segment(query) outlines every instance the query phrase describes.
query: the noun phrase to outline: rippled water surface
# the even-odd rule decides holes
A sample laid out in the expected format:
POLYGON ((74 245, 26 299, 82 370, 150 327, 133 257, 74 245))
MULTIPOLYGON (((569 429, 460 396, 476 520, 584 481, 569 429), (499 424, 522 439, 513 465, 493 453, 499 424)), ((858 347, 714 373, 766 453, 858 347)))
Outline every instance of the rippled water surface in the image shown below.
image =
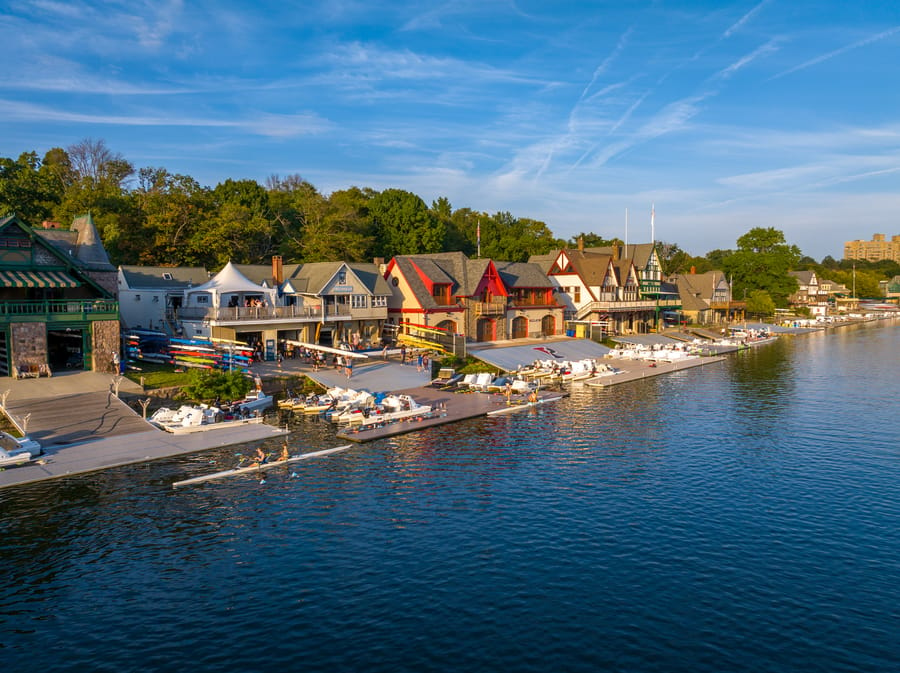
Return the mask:
MULTIPOLYGON (((529 412, 465 422, 372 444, 268 474, 265 483, 241 478, 173 491, 172 481, 230 466, 239 447, 0 492, 0 665, 4 671, 444 671, 894 671, 900 668, 900 442, 896 409, 900 393, 900 324, 863 327, 794 338, 708 366, 605 390, 574 387, 570 399, 529 412)), ((338 445, 330 425, 308 421, 296 427, 312 449, 338 445)))

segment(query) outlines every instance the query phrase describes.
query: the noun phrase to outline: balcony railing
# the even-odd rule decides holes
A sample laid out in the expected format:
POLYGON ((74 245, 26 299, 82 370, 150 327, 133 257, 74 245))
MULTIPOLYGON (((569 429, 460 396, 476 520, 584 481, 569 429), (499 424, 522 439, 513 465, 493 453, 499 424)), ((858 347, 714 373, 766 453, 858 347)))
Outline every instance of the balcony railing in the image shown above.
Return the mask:
POLYGON ((530 300, 518 300, 514 299, 509 302, 510 308, 517 308, 521 309, 532 308, 546 308, 550 309, 563 307, 565 305, 553 299, 549 300, 542 300, 538 299, 530 300))
POLYGON ((468 307, 474 311, 475 315, 504 315, 507 310, 507 303, 505 299, 501 301, 483 302, 473 301, 468 303, 468 307))
POLYGON ((319 305, 270 306, 252 307, 223 307, 219 308, 183 307, 178 310, 177 319, 185 321, 206 321, 220 323, 229 323, 299 321, 313 322, 331 319, 363 320, 368 319, 384 319, 387 315, 387 307, 353 307, 343 304, 325 306, 319 305))
POLYGON ((74 299, 66 300, 9 301, 0 303, 0 321, 7 323, 19 321, 28 322, 75 322, 82 321, 115 320, 119 318, 119 305, 117 301, 109 300, 74 299))

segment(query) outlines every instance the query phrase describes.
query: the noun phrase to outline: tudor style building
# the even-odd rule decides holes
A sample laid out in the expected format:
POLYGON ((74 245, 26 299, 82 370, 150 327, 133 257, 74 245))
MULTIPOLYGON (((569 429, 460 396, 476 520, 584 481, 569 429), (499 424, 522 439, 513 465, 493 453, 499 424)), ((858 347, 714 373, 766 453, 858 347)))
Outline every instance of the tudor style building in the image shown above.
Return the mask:
POLYGON ((115 372, 114 357, 120 350, 119 313, 116 298, 116 270, 110 263, 90 215, 76 218, 68 230, 61 229, 58 224, 46 222, 42 229, 34 229, 13 215, 0 219, 0 375, 26 376, 47 375, 66 369, 85 369, 110 373, 115 372))
POLYGON ((710 271, 700 274, 694 273, 674 275, 668 279, 677 286, 683 307, 682 314, 687 322, 711 325, 744 319, 746 302, 732 300, 731 286, 722 271, 710 271))
POLYGON ((566 319, 577 328, 584 325, 598 325, 605 331, 615 333, 643 333, 660 325, 660 312, 680 309, 680 301, 661 279, 659 259, 652 243, 626 246, 613 246, 601 248, 584 248, 556 250, 547 255, 531 256, 530 261, 539 264, 556 286, 560 300, 566 303, 566 319))
POLYGON ((497 262, 489 259, 469 259, 462 251, 408 256, 395 256, 386 266, 385 275, 392 293, 388 303, 389 320, 405 332, 426 331, 438 337, 444 335, 448 346, 452 344, 454 335, 481 342, 560 334, 563 330, 563 306, 554 296, 552 283, 537 265, 529 263, 497 262))

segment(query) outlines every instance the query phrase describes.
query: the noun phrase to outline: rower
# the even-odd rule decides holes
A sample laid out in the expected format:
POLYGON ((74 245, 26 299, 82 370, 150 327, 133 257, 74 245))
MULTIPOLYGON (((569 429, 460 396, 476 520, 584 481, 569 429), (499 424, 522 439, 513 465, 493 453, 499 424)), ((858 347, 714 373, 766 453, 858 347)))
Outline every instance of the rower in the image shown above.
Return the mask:
POLYGON ((279 461, 287 461, 289 458, 288 442, 283 442, 281 453, 279 457, 279 461))
POLYGON ((263 451, 261 447, 257 447, 254 459, 254 463, 258 465, 263 464, 267 462, 268 458, 264 451, 263 451))

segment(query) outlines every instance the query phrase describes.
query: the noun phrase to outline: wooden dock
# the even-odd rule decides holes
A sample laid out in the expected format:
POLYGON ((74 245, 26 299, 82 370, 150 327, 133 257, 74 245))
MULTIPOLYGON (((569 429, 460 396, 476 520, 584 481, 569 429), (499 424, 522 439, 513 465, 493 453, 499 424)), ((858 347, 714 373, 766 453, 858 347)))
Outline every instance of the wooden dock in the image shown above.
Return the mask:
MULTIPOLYGON (((367 429, 345 428, 336 435, 341 439, 362 443, 386 438, 445 424, 486 415, 493 411, 507 407, 507 401, 504 393, 458 392, 429 387, 420 387, 397 392, 410 395, 417 403, 432 406, 432 413, 428 417, 401 421, 367 429)), ((541 392, 540 398, 559 397, 561 393, 541 392)), ((525 396, 517 395, 512 399, 521 401, 525 396)))

